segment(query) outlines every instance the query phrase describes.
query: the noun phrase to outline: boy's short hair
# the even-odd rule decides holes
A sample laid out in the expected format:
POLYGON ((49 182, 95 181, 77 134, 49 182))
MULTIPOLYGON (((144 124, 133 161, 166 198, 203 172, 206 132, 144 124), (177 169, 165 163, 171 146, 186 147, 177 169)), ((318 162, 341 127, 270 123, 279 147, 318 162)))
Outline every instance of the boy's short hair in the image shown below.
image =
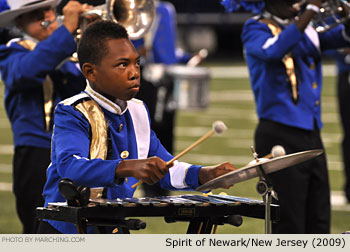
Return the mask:
POLYGON ((106 45, 106 41, 110 39, 129 39, 128 34, 125 28, 121 25, 115 22, 106 20, 100 20, 94 22, 87 27, 83 33, 78 45, 78 55, 79 63, 82 70, 83 64, 88 62, 94 64, 99 64, 102 58, 108 53, 106 45))

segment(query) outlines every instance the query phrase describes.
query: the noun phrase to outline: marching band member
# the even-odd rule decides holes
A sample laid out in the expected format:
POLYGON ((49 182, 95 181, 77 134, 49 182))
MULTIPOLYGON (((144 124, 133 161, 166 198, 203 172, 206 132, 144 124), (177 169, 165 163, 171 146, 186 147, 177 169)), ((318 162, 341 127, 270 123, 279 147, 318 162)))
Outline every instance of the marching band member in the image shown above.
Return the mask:
POLYGON ((12 39, 5 45, 0 45, 0 61, 1 77, 5 85, 5 108, 12 127, 15 150, 13 161, 13 188, 16 199, 16 206, 18 215, 23 225, 23 233, 37 233, 37 221, 35 215, 35 208, 44 204, 42 192, 46 179, 46 170, 50 162, 50 146, 52 130, 52 121, 53 109, 60 100, 81 92, 85 87, 85 80, 76 62, 67 60, 76 50, 76 43, 72 35, 77 28, 80 14, 88 9, 89 5, 83 5, 73 0, 65 6, 63 13, 65 18, 62 26, 58 26, 54 9, 60 1, 56 0, 39 1, 35 0, 0 0, 0 27, 15 25, 23 34, 23 38, 12 39), (45 21, 49 22, 54 21, 48 27, 41 24, 45 21))
MULTIPOLYGON (((172 155, 168 153, 150 127, 150 118, 146 107, 142 101, 134 98, 140 88, 140 58, 124 27, 111 21, 95 21, 85 30, 78 46, 78 53, 79 63, 83 73, 87 80, 87 86, 84 92, 59 103, 55 111, 54 126, 52 145, 51 165, 47 168, 47 181, 44 188, 45 206, 50 202, 64 202, 65 200, 58 190, 59 181, 64 178, 69 178, 78 185, 84 185, 90 187, 107 187, 107 197, 111 199, 132 197, 135 190, 132 186, 140 180, 151 185, 159 181, 161 187, 171 190, 192 190, 212 179, 222 174, 235 170, 234 166, 228 163, 207 167, 198 166, 176 161, 168 166, 165 162, 172 159, 172 155)), ((48 220, 42 222, 39 232, 66 233, 76 233, 77 231, 73 224, 58 221, 48 220)), ((94 231, 88 226, 88 233, 94 231)))
MULTIPOLYGON (((264 0, 265 8, 261 14, 248 20, 245 24, 241 35, 247 64, 249 69, 251 85, 254 93, 259 121, 255 134, 255 145, 258 155, 267 155, 274 145, 282 145, 288 154, 311 149, 324 149, 320 134, 322 126, 321 117, 321 93, 322 83, 321 60, 321 50, 343 47, 349 44, 349 25, 340 25, 335 28, 324 33, 318 33, 309 24, 311 20, 319 11, 322 0, 309 0, 304 11, 300 13, 297 4, 301 1, 291 0, 264 0)), ((330 192, 326 158, 324 154, 312 160, 277 172, 270 175, 274 188, 277 192, 280 209, 280 221, 272 227, 274 233, 330 233, 330 192)))

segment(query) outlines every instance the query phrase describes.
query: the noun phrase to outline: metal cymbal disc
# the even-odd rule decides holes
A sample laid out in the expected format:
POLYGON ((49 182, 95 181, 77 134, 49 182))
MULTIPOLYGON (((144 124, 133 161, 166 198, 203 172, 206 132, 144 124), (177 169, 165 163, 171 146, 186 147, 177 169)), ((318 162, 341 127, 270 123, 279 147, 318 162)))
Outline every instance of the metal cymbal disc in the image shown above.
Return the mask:
POLYGON ((228 187, 234 184, 248 180, 259 176, 257 167, 261 166, 266 174, 274 172, 303 162, 318 156, 323 153, 323 149, 314 149, 316 150, 311 150, 300 152, 278 157, 271 159, 263 159, 258 161, 257 163, 249 164, 239 169, 225 174, 207 182, 195 189, 198 191, 213 190, 211 189, 219 188, 228 187))

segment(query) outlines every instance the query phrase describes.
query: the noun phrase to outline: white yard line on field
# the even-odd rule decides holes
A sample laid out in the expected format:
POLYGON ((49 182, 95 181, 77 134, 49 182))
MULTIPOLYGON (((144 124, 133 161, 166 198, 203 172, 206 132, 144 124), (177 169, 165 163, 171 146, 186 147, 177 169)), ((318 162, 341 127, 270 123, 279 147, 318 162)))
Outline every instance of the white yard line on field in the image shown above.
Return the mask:
POLYGON ((0 144, 0 154, 5 155, 12 155, 14 152, 14 146, 12 145, 0 144))
MULTIPOLYGON (((248 70, 247 66, 216 66, 214 67, 209 67, 210 72, 211 74, 211 78, 248 78, 249 76, 248 70)), ((335 76, 336 72, 336 68, 335 65, 331 64, 325 64, 327 65, 323 65, 322 70, 324 78, 325 77, 331 76, 335 76)))
POLYGON ((2 182, 0 182, 0 191, 12 191, 12 183, 2 182))

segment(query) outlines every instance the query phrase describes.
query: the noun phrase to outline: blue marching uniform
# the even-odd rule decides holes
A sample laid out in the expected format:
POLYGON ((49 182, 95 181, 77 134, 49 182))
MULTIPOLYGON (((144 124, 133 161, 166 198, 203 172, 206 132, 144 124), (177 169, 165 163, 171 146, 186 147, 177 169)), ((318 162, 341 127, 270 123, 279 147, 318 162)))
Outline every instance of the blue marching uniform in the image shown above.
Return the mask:
MULTIPOLYGON (((109 199, 132 197, 136 188, 131 188, 138 180, 132 177, 127 178, 121 183, 115 180, 115 171, 119 163, 124 159, 142 159, 153 156, 157 156, 168 162, 173 157, 166 150, 150 127, 150 121, 148 111, 141 100, 135 99, 126 102, 113 103, 92 89, 88 85, 85 91, 60 103, 55 110, 55 124, 52 142, 52 149, 51 164, 47 170, 47 181, 44 188, 45 206, 52 202, 64 202, 65 200, 58 191, 58 183, 63 178, 68 178, 72 180, 78 185, 83 185, 91 187, 104 187, 108 190, 107 195, 109 199), (94 100, 101 109, 105 119, 108 123, 108 130, 111 141, 108 153, 110 153, 106 161, 102 158, 90 158, 91 152, 91 126, 85 115, 76 109, 76 106, 87 100, 94 100)), ((198 173, 201 166, 192 165, 176 161, 174 165, 160 182, 161 188, 172 190, 192 190, 199 186, 198 181, 198 173)), ((77 231, 73 224, 49 220, 48 223, 58 231, 64 233, 76 233, 77 231)), ((91 227, 88 232, 93 232, 91 227)))
POLYGON ((71 61, 63 62, 68 58, 76 51, 76 44, 73 37, 65 27, 61 26, 47 39, 37 44, 34 50, 26 48, 19 44, 19 39, 10 40, 7 45, 0 46, 0 61, 1 77, 5 85, 5 105, 6 111, 11 123, 14 136, 14 142, 15 146, 32 146, 50 148, 51 136, 51 129, 46 129, 43 99, 43 84, 49 74, 54 87, 54 91, 52 95, 53 104, 52 109, 63 98, 67 98, 78 93, 84 89, 85 85, 85 80, 76 62, 71 61))
POLYGON ((38 42, 29 37, 11 40, 5 45, 0 45, 0 61, 1 77, 5 85, 5 106, 7 115, 11 123, 15 148, 13 186, 16 197, 17 212, 24 226, 23 233, 36 233, 36 227, 35 208, 43 205, 42 191, 46 178, 45 171, 50 162, 50 150, 54 107, 62 99, 76 94, 84 90, 86 82, 76 62, 66 60, 76 51, 76 44, 73 37, 65 27, 61 26, 53 32, 51 36, 44 41, 38 42))
MULTIPOLYGON (((339 26, 327 32, 318 34, 311 26, 307 27, 304 32, 300 32, 294 23, 288 24, 286 22, 265 12, 261 15, 251 18, 245 24, 241 35, 247 64, 249 69, 251 86, 254 94, 259 122, 255 134, 255 142, 257 153, 261 156, 268 154, 274 145, 282 145, 288 154, 306 150, 323 148, 319 130, 322 128, 321 115, 321 94, 322 82, 321 59, 321 50, 343 47, 348 44, 349 39, 343 26, 339 26), (287 67, 283 60, 288 56, 293 60, 294 65, 293 69, 297 84, 295 88, 297 99, 293 99, 293 90, 291 78, 286 71, 287 67), (273 32, 274 28, 281 30, 277 33, 273 32), (269 26, 271 19, 273 23, 269 26)), ((274 187, 279 197, 279 203, 281 207, 281 219, 278 225, 273 225, 273 233, 329 233, 330 219, 330 200, 327 167, 325 154, 315 159, 274 173, 270 175, 274 187)))

